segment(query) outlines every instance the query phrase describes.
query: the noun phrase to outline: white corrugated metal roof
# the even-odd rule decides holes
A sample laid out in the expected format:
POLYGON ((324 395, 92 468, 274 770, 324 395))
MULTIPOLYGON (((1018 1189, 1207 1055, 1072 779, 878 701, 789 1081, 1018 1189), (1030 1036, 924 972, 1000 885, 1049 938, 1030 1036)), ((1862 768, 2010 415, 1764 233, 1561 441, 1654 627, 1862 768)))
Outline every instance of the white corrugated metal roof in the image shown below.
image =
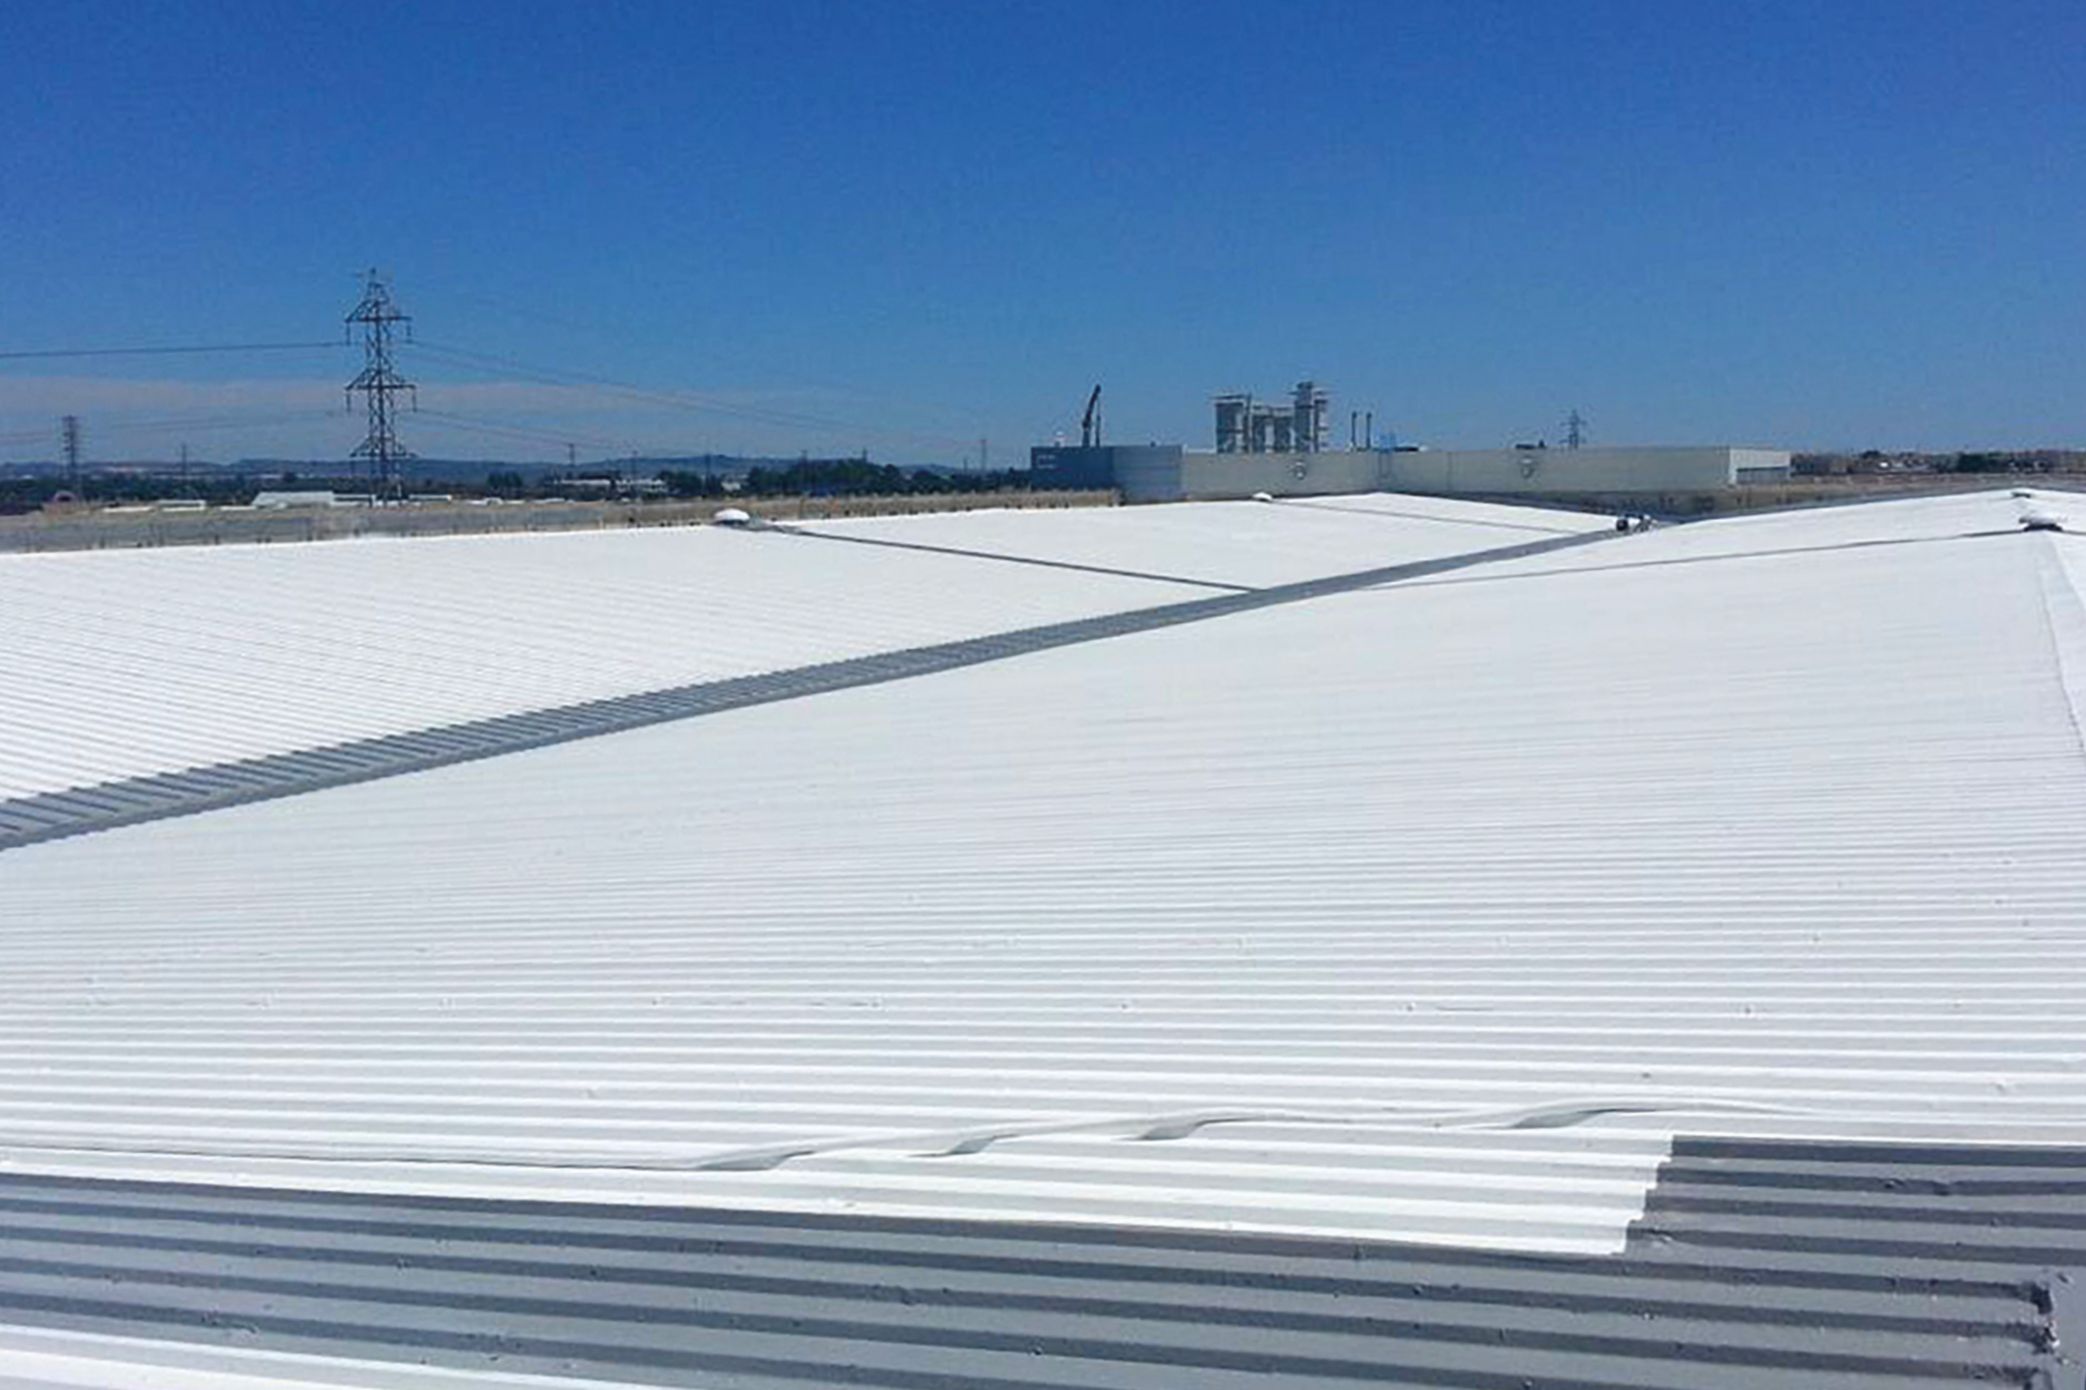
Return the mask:
POLYGON ((1538 535, 1600 528, 1600 518, 1538 511, 1517 530, 1483 504, 1435 503, 1445 520, 1340 515, 1238 504, 926 516, 844 531, 921 540, 927 549, 808 544, 798 538, 701 528, 0 556, 0 801, 628 694, 773 671, 1180 601, 1214 592, 1494 548, 1538 535), (1029 537, 1010 552, 1046 563, 1031 566, 938 551, 1029 537))
POLYGON ((2 854, 11 978, 0 1015, 0 1125, 7 1161, 25 1168, 242 1181, 1336 1232, 1534 1249, 1615 1249, 1673 1132, 2086 1141, 2086 1077, 2074 1005, 2086 977, 2086 755, 2076 718, 2085 659, 2073 537, 2019 534, 2000 495, 1709 522, 1574 552, 1271 609, 2 854))
POLYGON ((1612 530, 1612 516, 1385 493, 1276 503, 1206 502, 1047 511, 986 510, 795 523, 801 530, 952 548, 1259 587, 1504 546, 1546 535, 1567 535, 1612 530))
POLYGON ((706 527, 653 530, 0 556, 0 780, 0 799, 700 681, 750 674, 1194 597, 1203 590, 1105 574, 1050 570, 1009 576, 1004 566, 935 554, 875 553, 706 527))

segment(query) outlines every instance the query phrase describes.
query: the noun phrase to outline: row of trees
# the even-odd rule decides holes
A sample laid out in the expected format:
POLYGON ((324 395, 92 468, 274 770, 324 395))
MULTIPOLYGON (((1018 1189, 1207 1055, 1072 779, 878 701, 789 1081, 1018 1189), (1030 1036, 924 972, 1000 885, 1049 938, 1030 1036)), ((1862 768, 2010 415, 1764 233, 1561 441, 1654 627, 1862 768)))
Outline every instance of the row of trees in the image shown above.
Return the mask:
MULTIPOLYGON (((262 485, 246 475, 215 474, 185 480, 141 475, 86 473, 75 481, 58 474, 0 478, 0 514, 16 514, 36 510, 62 494, 95 505, 116 505, 156 501, 171 498, 195 498, 216 506, 248 503, 262 485)), ((266 486, 279 486, 271 480, 266 486)))
MULTIPOLYGON (((670 496, 684 499, 747 496, 846 496, 984 492, 1027 488, 1027 470, 951 471, 880 464, 858 459, 807 459, 779 466, 754 466, 730 490, 724 472, 665 467, 656 474, 670 496)), ((368 478, 272 473, 199 473, 183 479, 156 474, 90 472, 73 481, 55 474, 0 479, 0 514, 35 510, 63 494, 94 506, 179 498, 198 498, 213 506, 246 504, 261 490, 272 488, 325 488, 348 492, 368 491, 368 478)), ((458 481, 408 480, 409 490, 508 498, 597 495, 574 490, 569 482, 556 477, 532 477, 517 469, 488 471, 482 485, 458 481)))
MULTIPOLYGON (((753 496, 846 496, 995 491, 1027 487, 1027 470, 956 472, 873 463, 865 459, 802 460, 780 467, 756 466, 745 473, 739 492, 753 496)), ((682 497, 718 497, 726 494, 725 478, 717 473, 666 469, 658 474, 672 495, 682 497)))
POLYGON ((2086 471, 2086 451, 2047 449, 1999 451, 1963 451, 1950 453, 1890 452, 1872 449, 1856 453, 1798 453, 1793 456, 1794 472, 1800 476, 1821 476, 1902 472, 1987 474, 1992 473, 2038 473, 2086 471))

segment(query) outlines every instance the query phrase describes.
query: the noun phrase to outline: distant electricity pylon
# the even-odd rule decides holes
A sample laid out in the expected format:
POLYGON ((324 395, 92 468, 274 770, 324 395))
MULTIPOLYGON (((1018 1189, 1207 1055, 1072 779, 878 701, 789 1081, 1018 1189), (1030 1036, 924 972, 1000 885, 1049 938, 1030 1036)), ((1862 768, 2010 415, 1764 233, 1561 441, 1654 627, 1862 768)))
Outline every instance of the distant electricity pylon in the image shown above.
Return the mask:
MULTIPOLYGON (((365 395, 368 428, 364 440, 352 451, 351 458, 369 460, 375 494, 397 498, 403 491, 400 465, 413 457, 398 441, 393 424, 397 410, 393 398, 405 392, 417 407, 417 388, 397 373, 393 360, 394 327, 410 323, 410 317, 399 311, 391 299, 388 285, 374 268, 367 273, 364 296, 345 321, 348 325, 362 324, 366 359, 364 369, 345 387, 351 407, 353 393, 365 395)), ((410 340, 409 326, 404 335, 410 340)))
POLYGON ((66 414, 61 421, 61 438, 69 490, 77 492, 80 484, 81 435, 79 417, 66 414))
POLYGON ((1585 428, 1588 423, 1578 410, 1574 409, 1567 418, 1565 441, 1567 448, 1579 449, 1585 441, 1585 428))

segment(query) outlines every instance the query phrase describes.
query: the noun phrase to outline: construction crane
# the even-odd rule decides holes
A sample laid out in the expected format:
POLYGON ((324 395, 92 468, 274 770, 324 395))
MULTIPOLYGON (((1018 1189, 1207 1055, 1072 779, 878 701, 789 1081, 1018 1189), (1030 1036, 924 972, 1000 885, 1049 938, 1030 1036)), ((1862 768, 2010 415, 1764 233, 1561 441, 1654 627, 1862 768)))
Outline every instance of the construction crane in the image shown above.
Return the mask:
POLYGON ((1101 385, 1097 383, 1090 394, 1082 418, 1082 447, 1090 448, 1100 446, 1101 426, 1098 410, 1098 404, 1101 393, 1101 385))

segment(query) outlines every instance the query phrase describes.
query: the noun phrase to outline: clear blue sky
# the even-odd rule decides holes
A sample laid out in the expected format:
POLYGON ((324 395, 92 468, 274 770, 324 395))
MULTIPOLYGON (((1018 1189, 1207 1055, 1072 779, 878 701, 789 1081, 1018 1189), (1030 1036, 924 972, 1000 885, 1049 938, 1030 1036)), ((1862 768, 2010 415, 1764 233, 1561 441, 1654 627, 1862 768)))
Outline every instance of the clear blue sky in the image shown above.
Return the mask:
MULTIPOLYGON (((521 372, 408 355, 425 407, 610 448, 870 451, 895 460, 953 459, 984 434, 997 464, 1075 424, 1087 387, 1104 381, 1112 436, 1209 444, 1208 395, 1226 389, 1277 392, 1307 374, 1331 388, 1340 440, 1353 407, 1409 440, 1480 446, 1548 433, 1576 406, 1599 441, 1932 447, 2086 443, 2086 5, 2061 3, 1672 0, 1639 3, 1077 4, 51 4, 0 6, 0 349, 327 338, 355 297, 359 267, 383 266, 429 344, 572 369, 721 403, 715 412, 538 386, 521 372)), ((352 419, 289 415, 338 408, 348 353, 0 363, 0 458, 37 457, 58 413, 82 414, 94 457, 280 452, 338 458, 359 436, 352 419)), ((425 456, 562 456, 550 439, 486 436, 408 418, 406 443, 425 456)))

